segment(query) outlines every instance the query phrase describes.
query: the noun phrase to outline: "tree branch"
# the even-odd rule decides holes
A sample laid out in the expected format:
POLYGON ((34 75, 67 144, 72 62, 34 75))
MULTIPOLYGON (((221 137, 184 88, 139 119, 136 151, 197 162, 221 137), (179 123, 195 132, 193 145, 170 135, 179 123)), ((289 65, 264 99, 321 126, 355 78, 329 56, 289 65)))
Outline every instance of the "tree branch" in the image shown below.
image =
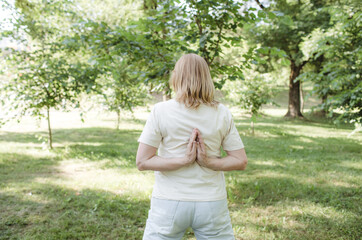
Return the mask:
MULTIPOLYGON (((203 33, 203 28, 200 15, 201 15, 200 11, 198 10, 196 15, 193 17, 195 17, 195 21, 198 27, 199 31, 200 38, 202 37, 203 33)), ((209 56, 204 56, 205 61, 207 62, 208 66, 210 66, 210 61, 209 56)), ((202 52, 205 53, 207 52, 207 48, 205 43, 202 49, 202 52)))
POLYGON ((301 65, 300 64, 300 68, 302 68, 309 62, 309 58, 308 60, 303 61, 301 65))
MULTIPOLYGON (((223 28, 223 26, 224 25, 220 24, 221 25, 217 24, 219 28, 219 31, 217 35, 218 36, 218 40, 216 41, 215 46, 216 52, 219 47, 221 41, 221 37, 223 28)), ((215 54, 210 60, 209 66, 210 65, 211 65, 215 58, 215 54)))
POLYGON ((265 8, 259 0, 255 0, 258 5, 259 5, 261 9, 265 9, 265 8))

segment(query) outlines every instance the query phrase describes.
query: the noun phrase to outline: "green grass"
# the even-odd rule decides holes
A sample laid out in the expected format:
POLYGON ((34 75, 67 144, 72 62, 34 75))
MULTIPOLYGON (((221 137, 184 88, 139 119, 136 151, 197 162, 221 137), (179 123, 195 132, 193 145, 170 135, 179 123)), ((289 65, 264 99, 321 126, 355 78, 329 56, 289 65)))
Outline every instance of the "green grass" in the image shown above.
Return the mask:
MULTIPOLYGON (((141 239, 149 207, 149 200, 154 179, 152 172, 139 172, 135 165, 135 157, 137 149, 137 139, 141 132, 147 113, 144 109, 138 109, 135 118, 124 115, 120 131, 114 130, 115 116, 96 113, 86 115, 85 123, 80 122, 75 113, 53 113, 54 139, 54 151, 47 151, 35 135, 46 137, 46 122, 37 123, 30 119, 25 119, 19 124, 9 124, 0 129, 0 239, 141 239)), ((352 126, 344 125, 337 127, 323 121, 288 121, 283 119, 277 110, 268 109, 267 113, 274 113, 258 119, 255 136, 250 135, 249 120, 242 112, 234 111, 235 122, 245 145, 249 161, 246 171, 225 173, 230 211, 236 239, 326 239, 360 239, 362 235, 361 187, 362 181, 361 145, 362 133, 356 133, 347 139, 347 135, 352 131, 352 126)), ((183 239, 194 239, 191 229, 183 239)))

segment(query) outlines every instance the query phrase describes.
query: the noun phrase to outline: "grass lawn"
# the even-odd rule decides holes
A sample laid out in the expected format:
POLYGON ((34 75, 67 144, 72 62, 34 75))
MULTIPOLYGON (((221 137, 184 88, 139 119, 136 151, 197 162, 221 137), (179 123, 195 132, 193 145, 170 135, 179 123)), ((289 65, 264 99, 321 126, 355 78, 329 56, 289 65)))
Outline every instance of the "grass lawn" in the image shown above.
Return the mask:
MULTIPOLYGON (((137 110, 134 117, 124 115, 119 132, 114 129, 116 117, 111 114, 92 112, 87 115, 83 124, 76 113, 52 113, 54 144, 54 151, 44 150, 42 143, 35 135, 47 137, 45 121, 40 122, 30 119, 24 119, 20 124, 10 123, 0 129, 0 239, 141 239, 149 207, 149 201, 154 180, 152 172, 139 172, 135 165, 135 157, 138 144, 137 139, 140 134, 148 114, 145 108, 137 110)), ((288 121, 281 118, 283 111, 267 109, 268 114, 257 120, 255 137, 250 134, 249 120, 242 112, 234 111, 235 122, 245 145, 249 161, 246 171, 226 173, 227 188, 230 212, 236 239, 296 239, 361 239, 362 233, 362 204, 361 197, 362 171, 361 152, 362 133, 357 133, 348 138, 347 136, 353 129, 348 126, 336 126, 320 121, 288 121)), ((191 229, 183 239, 194 239, 191 229)))

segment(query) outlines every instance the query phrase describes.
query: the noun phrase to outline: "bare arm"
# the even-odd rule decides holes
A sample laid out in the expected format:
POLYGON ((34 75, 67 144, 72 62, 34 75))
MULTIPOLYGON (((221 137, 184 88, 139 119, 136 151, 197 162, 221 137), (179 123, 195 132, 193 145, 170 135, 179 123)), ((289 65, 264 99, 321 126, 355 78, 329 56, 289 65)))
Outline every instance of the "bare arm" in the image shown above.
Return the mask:
POLYGON ((247 158, 246 153, 244 148, 242 149, 231 151, 226 151, 227 155, 226 157, 222 158, 209 158, 207 155, 205 145, 202 137, 200 132, 198 130, 198 134, 197 151, 197 163, 201 166, 209 168, 216 171, 224 171, 241 170, 245 170, 245 169, 247 165, 247 158))
POLYGON ((161 171, 165 171, 176 170, 182 167, 192 164, 196 159, 196 144, 195 140, 197 135, 196 130, 194 130, 191 135, 185 156, 180 158, 164 158, 156 155, 157 148, 151 146, 143 143, 140 143, 138 148, 136 160, 137 168, 141 171, 146 170, 161 171))
POLYGON ((216 171, 224 171, 241 170, 245 170, 247 165, 247 158, 246 154, 245 149, 238 149, 240 150, 230 151, 226 151, 227 155, 226 157, 222 158, 208 158, 207 162, 208 162, 206 167, 216 171))

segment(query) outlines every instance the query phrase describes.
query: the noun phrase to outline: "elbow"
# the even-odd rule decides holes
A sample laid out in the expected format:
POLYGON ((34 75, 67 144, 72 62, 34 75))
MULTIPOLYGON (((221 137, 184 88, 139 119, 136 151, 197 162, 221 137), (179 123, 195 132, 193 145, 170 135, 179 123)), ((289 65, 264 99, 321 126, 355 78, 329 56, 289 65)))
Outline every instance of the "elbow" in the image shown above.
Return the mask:
POLYGON ((137 168, 139 171, 143 171, 147 169, 144 168, 144 164, 142 163, 137 163, 137 168))
POLYGON ((239 170, 245 170, 247 166, 248 161, 247 157, 245 157, 241 159, 240 163, 239 170))
POLYGON ((144 162, 138 159, 137 158, 136 163, 137 168, 139 171, 143 171, 146 170, 144 166, 144 162))
POLYGON ((148 156, 139 156, 141 157, 136 157, 136 165, 138 170, 140 171, 151 170, 150 166, 149 161, 153 156, 149 158, 146 157, 148 156))

